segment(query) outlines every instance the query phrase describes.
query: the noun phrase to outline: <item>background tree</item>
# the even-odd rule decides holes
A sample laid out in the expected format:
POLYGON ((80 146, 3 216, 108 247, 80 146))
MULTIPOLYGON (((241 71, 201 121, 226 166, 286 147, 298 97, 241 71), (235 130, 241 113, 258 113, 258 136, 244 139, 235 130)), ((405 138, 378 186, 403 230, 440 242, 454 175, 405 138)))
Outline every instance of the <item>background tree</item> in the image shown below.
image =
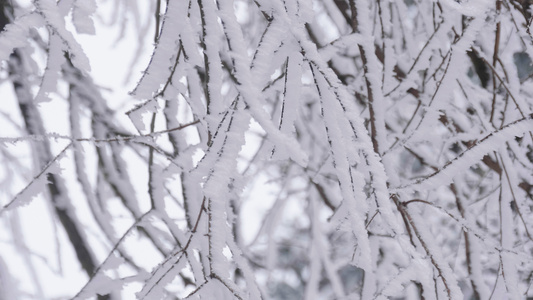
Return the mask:
POLYGON ((0 299, 122 299, 331 299, 496 299, 533 297, 532 233, 533 227, 533 83, 530 1, 375 0, 246 0, 112 1, 76 0, 0 1, 0 44, 2 106, 1 121, 0 217, 3 223, 0 268, 0 299), (93 75, 90 65, 102 58, 86 56, 81 34, 97 34, 94 24, 107 24, 127 35, 132 29, 136 37, 123 40, 141 61, 150 41, 155 41, 149 61, 122 108, 93 75))

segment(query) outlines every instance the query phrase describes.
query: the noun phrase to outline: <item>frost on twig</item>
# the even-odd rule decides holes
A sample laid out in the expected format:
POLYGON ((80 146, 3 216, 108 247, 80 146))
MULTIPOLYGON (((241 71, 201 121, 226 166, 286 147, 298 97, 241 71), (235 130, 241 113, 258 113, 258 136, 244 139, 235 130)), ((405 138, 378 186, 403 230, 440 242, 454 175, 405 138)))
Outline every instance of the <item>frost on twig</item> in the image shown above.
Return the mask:
MULTIPOLYGON (((126 1, 38 0, 30 2, 0 0, 0 45, 2 105, 0 115, 0 214, 2 239, 0 273, 2 281, 22 283, 4 293, 8 297, 128 299, 490 299, 518 299, 532 297, 533 189, 533 89, 531 5, 524 1, 265 0, 234 0, 126 1), (79 34, 95 34, 98 39, 107 26, 126 38, 116 41, 124 58, 146 63, 129 96, 113 86, 103 91, 98 68, 89 65, 102 57, 87 57, 92 51, 79 34), (49 281, 67 283, 71 289, 48 290, 49 281), (146 56, 139 49, 153 48, 146 56), (21 258, 25 269, 14 264, 21 258)), ((116 77, 118 69, 113 61, 105 71, 116 77)))

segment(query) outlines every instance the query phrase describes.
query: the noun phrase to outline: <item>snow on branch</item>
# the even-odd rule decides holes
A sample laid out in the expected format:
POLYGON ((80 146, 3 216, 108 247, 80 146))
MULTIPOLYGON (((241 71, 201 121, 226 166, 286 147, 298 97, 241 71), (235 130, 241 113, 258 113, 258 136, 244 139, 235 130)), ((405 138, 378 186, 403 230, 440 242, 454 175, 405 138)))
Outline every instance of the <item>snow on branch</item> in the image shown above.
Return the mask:
POLYGON ((533 202, 533 82, 532 5, 526 1, 271 0, 185 0, 144 2, 139 0, 32 0, 0 1, 0 45, 2 106, 0 110, 0 211, 2 239, 0 273, 3 282, 23 282, 7 294, 10 298, 139 299, 464 299, 511 299, 532 298, 533 202), (95 34, 97 28, 122 36, 113 46, 86 44, 80 34, 95 34), (144 61, 145 65, 134 87, 110 86, 106 76, 125 78, 144 61), (134 56, 130 67, 90 70, 90 61, 105 66, 114 55, 134 56), (88 57, 94 47, 105 47, 110 56, 88 57), (44 201, 31 201, 42 192, 44 201))
POLYGON ((438 170, 427 176, 415 180, 407 184, 396 187, 392 190, 400 190, 408 188, 423 189, 432 189, 440 186, 449 184, 456 175, 466 171, 473 165, 479 162, 486 154, 500 149, 505 146, 506 142, 514 138, 523 136, 525 133, 530 132, 533 127, 533 114, 528 117, 520 119, 510 123, 501 128, 490 133, 477 141, 468 149, 452 160, 448 162, 438 170))
POLYGON ((6 211, 22 206, 28 205, 31 201, 43 191, 45 190, 45 185, 50 184, 47 177, 47 174, 61 174, 61 168, 59 165, 59 160, 65 156, 66 152, 72 144, 70 143, 57 155, 53 159, 47 163, 43 169, 10 201, 4 205, 0 210, 0 215, 6 211))

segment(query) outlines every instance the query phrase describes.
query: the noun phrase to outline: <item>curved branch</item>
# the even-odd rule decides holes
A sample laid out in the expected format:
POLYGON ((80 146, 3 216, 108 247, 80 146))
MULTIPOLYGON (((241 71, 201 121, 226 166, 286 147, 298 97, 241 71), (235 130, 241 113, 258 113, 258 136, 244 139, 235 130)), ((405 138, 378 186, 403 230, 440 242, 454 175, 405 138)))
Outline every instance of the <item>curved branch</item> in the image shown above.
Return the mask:
POLYGON ((445 164, 443 167, 431 174, 395 188, 395 190, 401 190, 410 187, 421 189, 426 189, 433 188, 450 183, 455 175, 465 171, 484 157, 486 153, 493 151, 501 147, 507 141, 516 136, 520 136, 529 131, 533 128, 533 114, 525 118, 520 119, 506 125, 500 129, 494 131, 484 137, 458 156, 445 164))

